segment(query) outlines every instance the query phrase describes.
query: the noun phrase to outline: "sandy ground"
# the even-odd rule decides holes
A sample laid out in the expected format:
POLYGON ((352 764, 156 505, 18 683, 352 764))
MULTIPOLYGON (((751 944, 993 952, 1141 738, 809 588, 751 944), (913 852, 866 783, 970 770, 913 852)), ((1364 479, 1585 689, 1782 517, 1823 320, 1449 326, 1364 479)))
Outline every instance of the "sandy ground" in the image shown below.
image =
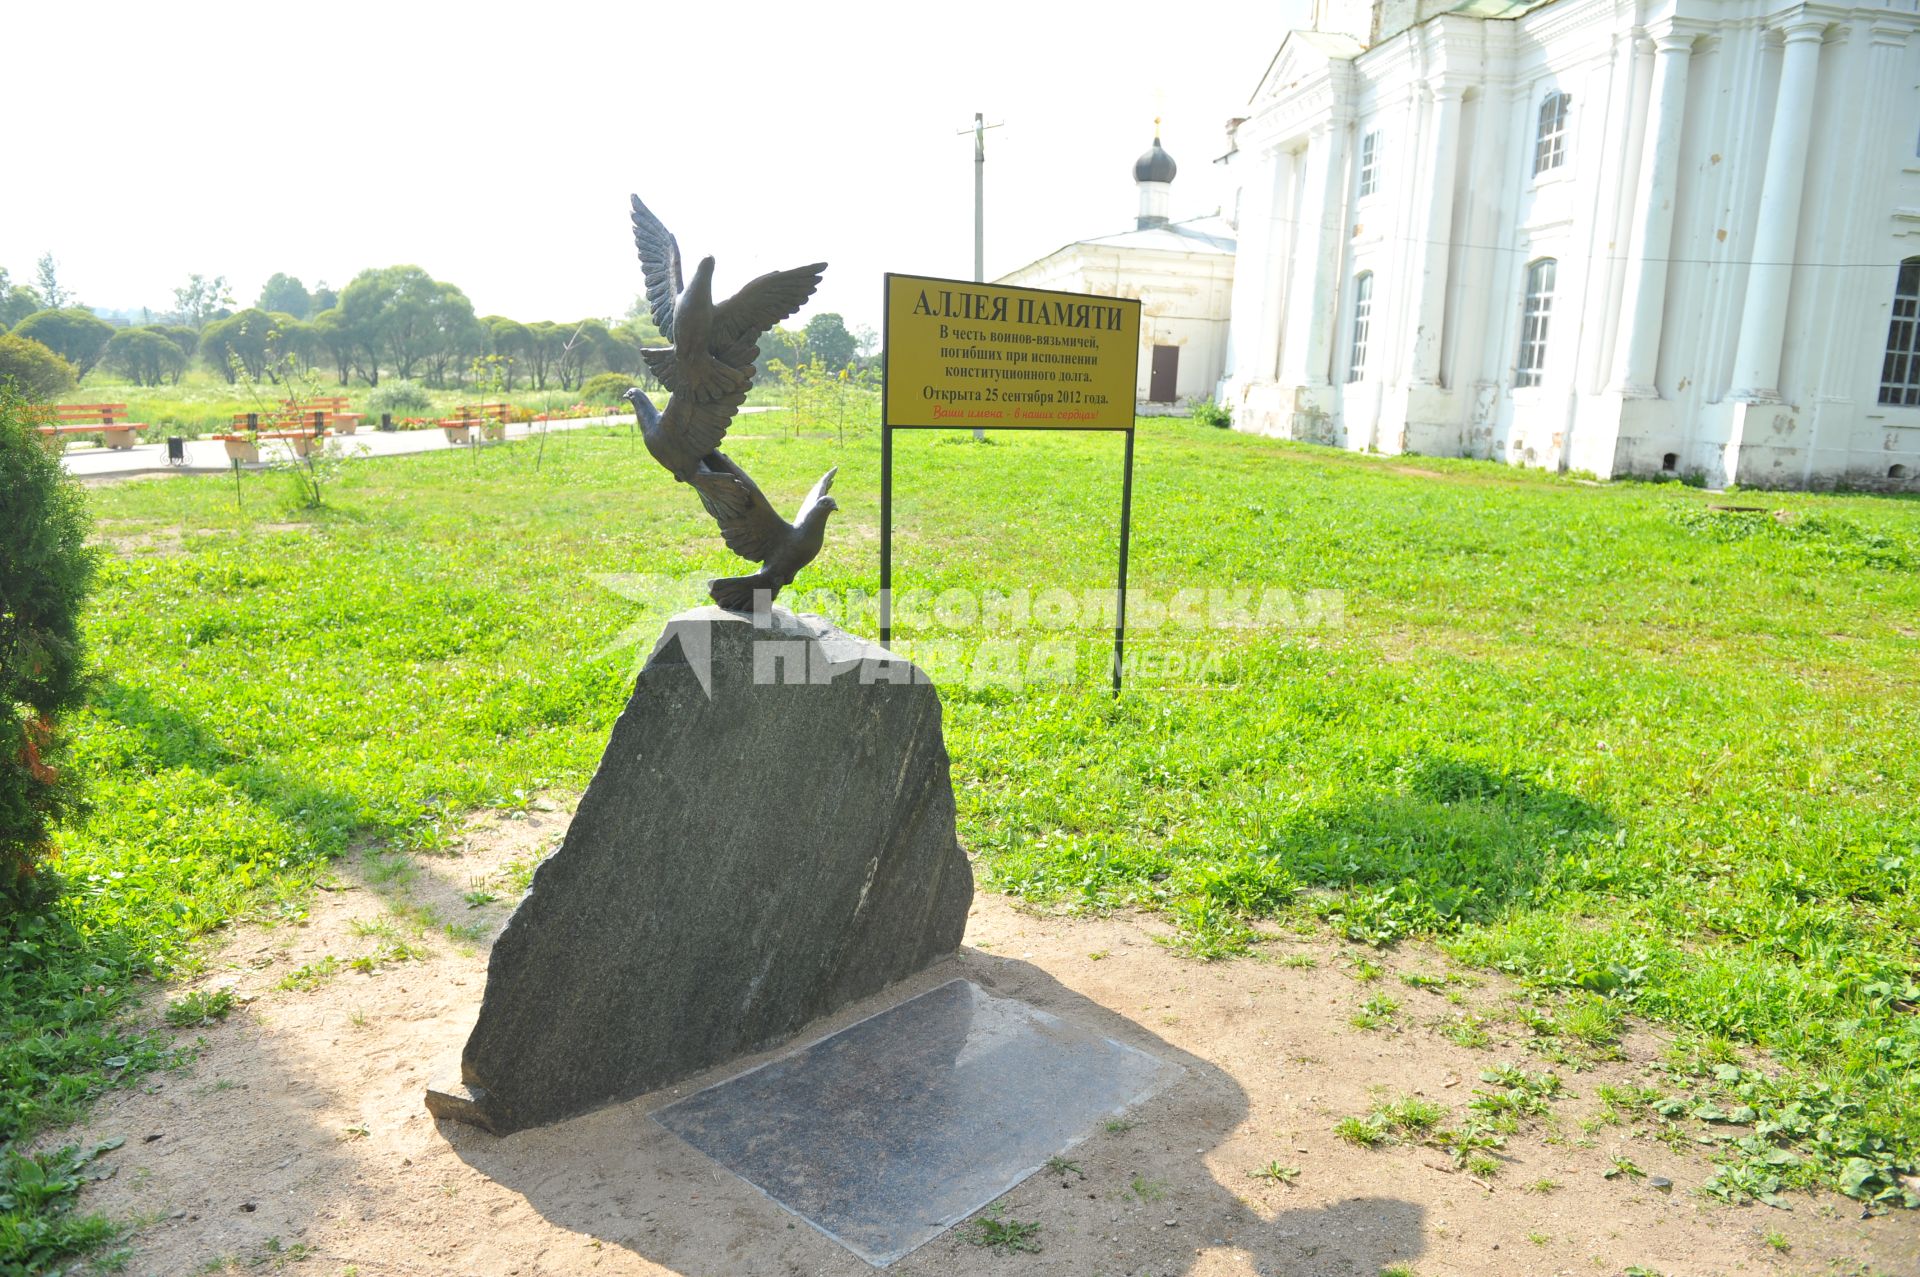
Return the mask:
MULTIPOLYGON (((1712 1167, 1626 1126, 1595 1124, 1597 1085, 1642 1080, 1661 1043, 1644 1033, 1625 1042, 1627 1059, 1575 1074, 1551 1119, 1510 1138, 1499 1174, 1476 1180, 1432 1147, 1353 1148, 1332 1128, 1384 1095, 1421 1094, 1462 1112, 1482 1069, 1505 1059, 1540 1068, 1504 1023, 1487 1049, 1464 1050, 1436 1032, 1452 1016, 1506 1006, 1510 990, 1491 980, 1452 985, 1467 1005, 1398 982, 1398 972, 1446 973, 1444 957, 1415 945, 1377 959, 1389 970, 1371 985, 1354 979, 1351 950, 1325 939, 1277 939, 1263 959, 1201 965, 1161 946, 1151 920, 1038 918, 983 892, 960 955, 808 1032, 802 1042, 959 975, 1183 1064, 1183 1080, 1133 1113, 1130 1127, 1098 1130, 1070 1154, 1077 1171, 1032 1177, 1002 1199, 1003 1219, 1039 1222, 1038 1253, 1000 1254, 969 1242, 963 1225, 895 1265, 904 1274, 1319 1274, 1370 1277, 1399 1265, 1414 1275, 1666 1274, 1920 1274, 1920 1219, 1906 1213, 1866 1220, 1846 1198, 1795 1196, 1791 1211, 1729 1207, 1694 1193, 1712 1167), (1349 1023, 1362 1001, 1382 991, 1402 1002, 1397 1028, 1363 1031, 1349 1023), (1668 1194, 1635 1179, 1602 1177, 1618 1155, 1675 1184, 1668 1194), (1300 1171, 1290 1185, 1253 1176, 1272 1161, 1300 1171)), ((479 820, 457 854, 414 861, 345 862, 301 925, 237 927, 197 985, 231 987, 243 1004, 224 1022, 178 1034, 205 1039, 193 1064, 102 1101, 85 1127, 52 1140, 126 1140, 102 1161, 114 1174, 85 1192, 83 1206, 136 1222, 121 1272, 165 1275, 288 1269, 309 1274, 863 1274, 867 1266, 650 1121, 660 1104, 756 1062, 747 1059, 664 1093, 504 1140, 429 1118, 421 1098, 427 1082, 452 1080, 483 989, 487 949, 513 904, 517 874, 557 842, 566 812, 541 810, 479 820), (283 979, 332 957, 336 972, 284 989, 283 979)))

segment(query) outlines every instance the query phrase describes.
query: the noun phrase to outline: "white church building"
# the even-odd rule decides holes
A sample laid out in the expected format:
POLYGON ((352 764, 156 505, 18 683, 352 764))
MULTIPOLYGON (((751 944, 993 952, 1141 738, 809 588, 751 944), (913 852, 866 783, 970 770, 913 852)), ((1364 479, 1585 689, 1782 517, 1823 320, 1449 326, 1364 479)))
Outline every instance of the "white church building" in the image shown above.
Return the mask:
POLYGON ((1313 29, 1288 35, 1230 136, 1238 247, 1227 364, 1218 394, 1243 429, 1373 451, 1487 458, 1603 476, 1699 473, 1711 485, 1920 487, 1920 20, 1920 0, 1854 6, 1753 0, 1318 0, 1313 29))
POLYGON ((1217 215, 1174 221, 1169 217, 1177 166, 1156 135, 1150 148, 1135 161, 1133 172, 1140 199, 1134 227, 1129 230, 1071 243, 994 281, 1001 284, 1138 299, 1142 304, 1142 325, 1136 397, 1141 404, 1169 404, 1214 396, 1226 362, 1235 255, 1234 228, 1217 215))

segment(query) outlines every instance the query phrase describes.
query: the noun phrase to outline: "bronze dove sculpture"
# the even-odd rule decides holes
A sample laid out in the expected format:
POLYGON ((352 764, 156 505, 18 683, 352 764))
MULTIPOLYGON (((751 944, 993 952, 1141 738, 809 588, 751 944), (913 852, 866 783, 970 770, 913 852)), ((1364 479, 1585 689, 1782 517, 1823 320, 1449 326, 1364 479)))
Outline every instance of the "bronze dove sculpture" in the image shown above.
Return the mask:
POLYGON ((751 380, 743 379, 739 387, 716 399, 702 401, 686 391, 673 394, 664 413, 657 409, 648 396, 638 388, 630 388, 624 396, 634 408, 641 428, 642 439, 650 454, 680 482, 689 482, 716 451, 747 392, 751 380))
POLYGON ((642 351, 653 373, 670 392, 687 393, 700 400, 720 399, 750 383, 759 336, 797 311, 818 287, 826 262, 758 276, 724 303, 714 304, 711 288, 714 260, 710 255, 698 263, 691 282, 683 282, 678 242, 636 195, 631 197, 633 234, 643 268, 648 304, 659 331, 674 344, 669 348, 642 351))
POLYGON ((642 350, 650 369, 672 394, 663 412, 638 387, 627 391, 649 454, 678 480, 694 486, 706 511, 716 519, 729 550, 763 566, 756 574, 710 580, 709 593, 721 607, 740 612, 753 609, 756 591, 765 591, 770 602, 821 549, 827 517, 838 507, 827 494, 836 470, 830 470, 813 488, 792 525, 780 517, 748 474, 718 450, 752 383, 759 336, 803 306, 820 282, 825 262, 760 276, 727 301, 715 305, 711 290, 713 258, 701 259, 691 282, 683 282, 677 241, 635 195, 631 198, 634 239, 643 266, 648 303, 660 331, 674 343, 670 348, 642 350))
POLYGON ((709 594, 720 607, 735 611, 753 611, 757 592, 766 591, 768 603, 821 551, 828 516, 839 507, 828 493, 838 467, 825 473, 806 496, 792 525, 782 519, 750 476, 722 454, 715 453, 691 481, 708 512, 718 521, 726 546, 740 557, 763 565, 758 572, 743 576, 719 578, 709 581, 709 594))

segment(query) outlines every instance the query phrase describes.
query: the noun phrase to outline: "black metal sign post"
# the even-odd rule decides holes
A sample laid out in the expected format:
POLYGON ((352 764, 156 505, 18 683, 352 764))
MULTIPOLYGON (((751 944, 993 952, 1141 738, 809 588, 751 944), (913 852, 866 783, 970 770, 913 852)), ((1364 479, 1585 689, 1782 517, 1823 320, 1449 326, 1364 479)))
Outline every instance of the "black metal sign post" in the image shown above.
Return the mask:
MULTIPOLYGON (((894 367, 892 299, 894 275, 889 274, 884 307, 883 331, 889 335, 882 387, 880 519, 881 524, 879 621, 880 645, 890 647, 892 638, 892 507, 893 461, 892 434, 896 430, 976 429, 975 423, 931 424, 920 422, 893 423, 889 409, 889 381, 894 367)), ((1138 336, 1133 342, 1133 367, 1129 372, 1126 426, 1020 425, 1014 429, 1083 432, 1091 430, 1122 430, 1125 436, 1121 500, 1113 657, 1111 679, 1114 696, 1119 696, 1123 686, 1126 602, 1132 505, 1135 427, 1132 409, 1132 389, 1137 383, 1138 336)), ((1074 294, 1053 294, 1051 290, 1011 289, 1029 297, 1057 296, 1091 300, 1074 294)))

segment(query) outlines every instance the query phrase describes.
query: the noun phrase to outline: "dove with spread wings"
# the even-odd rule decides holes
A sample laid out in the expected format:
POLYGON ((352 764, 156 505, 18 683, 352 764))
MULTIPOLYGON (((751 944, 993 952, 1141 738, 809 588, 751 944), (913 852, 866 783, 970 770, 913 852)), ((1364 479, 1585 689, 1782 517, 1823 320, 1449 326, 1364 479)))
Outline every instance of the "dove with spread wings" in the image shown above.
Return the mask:
POLYGON ((723 303, 714 303, 712 292, 713 257, 702 258, 689 282, 683 279, 678 242, 637 196, 631 196, 633 235, 643 268, 649 309, 671 347, 641 351, 652 372, 672 394, 663 412, 638 388, 628 390, 648 452, 679 481, 693 485, 705 509, 717 521, 729 550, 763 566, 755 574, 711 580, 708 591, 721 607, 749 611, 759 589, 776 596, 821 549, 827 516, 838 507, 827 493, 836 471, 830 470, 814 487, 792 525, 780 517, 748 474, 718 450, 751 385, 760 336, 799 309, 819 286, 825 262, 759 276, 723 303))
POLYGON ((757 593, 764 590, 769 604, 821 550, 828 516, 839 507, 828 493, 838 467, 825 473, 805 498, 792 525, 781 518, 749 475, 721 453, 715 453, 691 481, 708 512, 716 519, 727 547, 742 558, 764 565, 754 574, 710 580, 709 594, 720 607, 735 611, 753 611, 757 593))

